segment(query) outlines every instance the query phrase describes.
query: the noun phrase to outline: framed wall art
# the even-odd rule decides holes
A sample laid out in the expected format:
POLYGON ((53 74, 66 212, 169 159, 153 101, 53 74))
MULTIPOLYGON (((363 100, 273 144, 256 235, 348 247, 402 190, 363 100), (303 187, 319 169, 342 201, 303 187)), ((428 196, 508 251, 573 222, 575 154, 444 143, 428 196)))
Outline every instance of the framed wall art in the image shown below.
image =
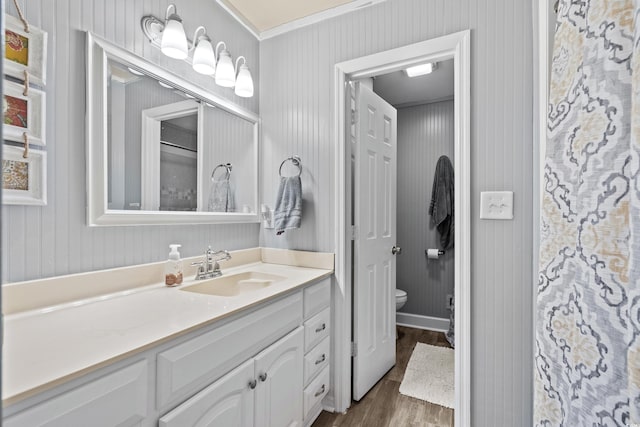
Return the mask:
POLYGON ((4 204, 23 205, 46 205, 47 201, 46 180, 46 152, 30 148, 27 159, 23 157, 24 149, 20 147, 9 146, 5 144, 3 147, 2 170, 2 183, 3 187, 2 198, 4 204))
POLYGON ((33 26, 29 26, 29 32, 24 32, 24 26, 20 20, 11 15, 5 14, 5 50, 4 73, 19 79, 24 80, 24 70, 28 72, 30 82, 43 86, 46 84, 46 64, 47 42, 47 33, 33 26))
POLYGON ((27 95, 23 95, 24 86, 4 79, 3 107, 3 136, 5 140, 24 142, 23 134, 26 132, 30 144, 45 145, 45 93, 35 88, 29 88, 27 95))

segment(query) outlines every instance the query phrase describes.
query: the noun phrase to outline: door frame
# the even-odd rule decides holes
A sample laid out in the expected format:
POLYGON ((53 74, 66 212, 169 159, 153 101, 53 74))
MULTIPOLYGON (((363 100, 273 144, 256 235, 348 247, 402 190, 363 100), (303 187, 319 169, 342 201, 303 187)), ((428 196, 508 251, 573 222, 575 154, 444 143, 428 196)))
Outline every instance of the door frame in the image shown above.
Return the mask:
POLYGON ((470 29, 425 41, 338 63, 334 70, 334 124, 335 156, 335 253, 334 324, 333 391, 333 410, 344 413, 351 404, 351 321, 352 311, 350 211, 351 190, 350 181, 350 151, 347 136, 350 127, 347 123, 347 81, 359 79, 399 70, 421 62, 454 59, 454 118, 455 136, 454 140, 455 196, 455 221, 456 225, 455 242, 455 289, 456 299, 455 322, 455 427, 470 425, 470 361, 471 353, 470 302, 470 253, 471 241, 470 216, 471 210, 470 177, 470 29))

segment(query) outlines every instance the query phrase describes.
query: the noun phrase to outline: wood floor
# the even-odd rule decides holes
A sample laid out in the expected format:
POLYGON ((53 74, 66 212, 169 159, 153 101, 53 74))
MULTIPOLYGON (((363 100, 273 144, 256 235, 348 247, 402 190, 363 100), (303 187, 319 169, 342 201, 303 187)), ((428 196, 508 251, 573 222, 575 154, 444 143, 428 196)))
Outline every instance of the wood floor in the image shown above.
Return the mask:
POLYGON ((419 427, 448 427, 454 425, 454 410, 400 394, 399 389, 408 362, 416 343, 421 342, 427 344, 450 347, 443 333, 403 327, 399 327, 400 335, 397 341, 396 356, 396 364, 367 394, 360 402, 353 402, 346 414, 337 414, 322 412, 312 427, 407 427, 412 426, 419 427))

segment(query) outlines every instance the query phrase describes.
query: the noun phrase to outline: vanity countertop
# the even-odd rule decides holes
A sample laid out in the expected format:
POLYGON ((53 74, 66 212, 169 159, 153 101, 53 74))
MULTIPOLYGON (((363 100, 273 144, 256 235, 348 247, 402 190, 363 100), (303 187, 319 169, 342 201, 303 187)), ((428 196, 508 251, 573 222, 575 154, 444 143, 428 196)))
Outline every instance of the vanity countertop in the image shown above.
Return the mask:
POLYGON ((179 287, 167 287, 162 282, 47 307, 10 314, 4 317, 3 373, 3 405, 8 405, 166 341, 292 291, 304 285, 332 275, 333 269, 301 267, 259 261, 222 270, 225 276, 250 271, 286 277, 267 287, 231 297, 216 296, 184 291, 180 289, 202 282, 189 278, 179 287))

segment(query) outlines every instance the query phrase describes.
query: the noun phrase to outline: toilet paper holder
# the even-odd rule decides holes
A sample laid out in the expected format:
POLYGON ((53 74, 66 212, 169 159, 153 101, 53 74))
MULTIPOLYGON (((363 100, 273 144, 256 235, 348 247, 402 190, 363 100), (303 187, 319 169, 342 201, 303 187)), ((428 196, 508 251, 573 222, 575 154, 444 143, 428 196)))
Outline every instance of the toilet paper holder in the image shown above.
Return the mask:
MULTIPOLYGON (((445 250, 438 250, 438 256, 441 256, 445 254, 445 250)), ((425 250, 425 255, 429 256, 428 255, 428 250, 425 250)))

